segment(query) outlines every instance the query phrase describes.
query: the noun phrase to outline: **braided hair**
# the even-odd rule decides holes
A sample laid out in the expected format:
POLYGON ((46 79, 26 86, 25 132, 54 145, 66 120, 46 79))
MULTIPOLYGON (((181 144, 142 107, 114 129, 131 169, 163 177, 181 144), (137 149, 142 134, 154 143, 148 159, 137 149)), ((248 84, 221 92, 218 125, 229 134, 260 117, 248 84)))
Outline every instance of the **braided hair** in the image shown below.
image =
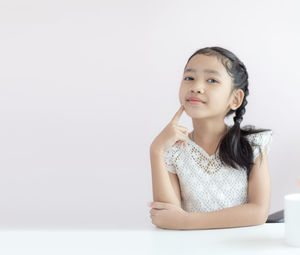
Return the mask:
POLYGON ((233 84, 231 92, 236 89, 241 89, 244 93, 243 103, 235 110, 230 109, 226 114, 225 117, 235 113, 234 119, 234 124, 224 136, 219 143, 219 156, 222 163, 230 167, 246 169, 247 171, 247 177, 249 181, 250 172, 254 164, 253 159, 253 151, 252 146, 257 146, 261 152, 259 145, 253 142, 250 145, 250 141, 247 138, 248 135, 266 131, 270 131, 270 129, 255 129, 253 125, 248 125, 241 128, 240 125, 243 119, 243 115, 246 113, 247 97, 249 95, 248 82, 248 73, 246 68, 242 61, 230 51, 220 47, 205 47, 194 52, 187 62, 186 67, 192 57, 198 54, 203 54, 209 56, 216 56, 222 63, 233 80, 233 84))

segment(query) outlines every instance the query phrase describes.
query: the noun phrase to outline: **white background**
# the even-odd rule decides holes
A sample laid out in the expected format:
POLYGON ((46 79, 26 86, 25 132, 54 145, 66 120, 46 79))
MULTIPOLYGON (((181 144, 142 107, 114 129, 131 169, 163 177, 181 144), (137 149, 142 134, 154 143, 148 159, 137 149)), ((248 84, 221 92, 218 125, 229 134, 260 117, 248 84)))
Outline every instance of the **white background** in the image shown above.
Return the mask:
MULTIPOLYGON (((163 0, 141 1, 134 0, 78 1, 15 1, 1 0, 0 6, 0 228, 142 228, 151 223, 147 201, 152 201, 151 166, 149 156, 149 146, 179 108, 179 90, 183 69, 190 55, 199 48, 210 46, 221 46, 235 53, 246 65, 249 75, 249 97, 242 125, 250 124, 260 128, 269 128, 273 130, 273 139, 269 160, 272 184, 271 213, 284 208, 283 195, 300 191, 296 178, 300 173, 299 160, 299 110, 300 74, 299 69, 300 45, 298 1, 235 1, 163 0)), ((192 129, 191 118, 184 113, 179 124, 192 129)))

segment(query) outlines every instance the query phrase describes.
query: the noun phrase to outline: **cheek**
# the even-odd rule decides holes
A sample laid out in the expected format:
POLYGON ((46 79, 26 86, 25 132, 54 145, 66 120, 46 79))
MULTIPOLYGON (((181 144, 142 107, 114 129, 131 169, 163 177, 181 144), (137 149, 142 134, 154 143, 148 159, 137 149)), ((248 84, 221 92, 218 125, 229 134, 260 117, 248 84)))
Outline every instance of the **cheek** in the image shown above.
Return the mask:
POLYGON ((183 104, 182 96, 179 95, 180 106, 181 105, 183 104))
POLYGON ((220 90, 216 91, 213 92, 215 93, 211 93, 210 92, 209 97, 211 100, 209 101, 212 101, 219 105, 220 105, 224 104, 227 98, 226 97, 226 93, 225 95, 224 91, 220 90))
POLYGON ((211 94, 207 94, 207 99, 208 101, 206 106, 210 108, 210 110, 218 111, 223 109, 226 104, 226 100, 225 99, 222 95, 222 93, 209 93, 211 94))
POLYGON ((219 98, 219 101, 217 98, 214 102, 216 103, 214 105, 210 105, 214 108, 215 111, 222 112, 228 107, 228 103, 223 99, 225 98, 219 98))
POLYGON ((179 100, 181 105, 183 105, 185 100, 185 95, 183 90, 181 88, 179 91, 179 100))

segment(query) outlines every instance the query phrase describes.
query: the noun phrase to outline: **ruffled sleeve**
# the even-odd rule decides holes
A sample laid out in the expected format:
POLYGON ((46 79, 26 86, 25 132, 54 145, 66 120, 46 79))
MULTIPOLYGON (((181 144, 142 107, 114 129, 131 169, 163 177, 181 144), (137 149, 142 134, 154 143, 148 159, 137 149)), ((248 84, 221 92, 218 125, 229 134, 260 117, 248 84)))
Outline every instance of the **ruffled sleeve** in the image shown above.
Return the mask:
POLYGON ((175 162, 176 164, 176 158, 178 154, 178 145, 177 145, 170 147, 164 154, 164 158, 166 167, 169 172, 176 174, 176 167, 175 162))
POLYGON ((263 153, 263 152, 266 147, 267 156, 269 153, 271 148, 272 138, 273 133, 271 129, 270 131, 266 131, 250 135, 250 141, 255 143, 259 145, 259 147, 258 146, 253 146, 253 158, 254 162, 255 160, 260 153, 260 152, 259 148, 261 149, 261 153, 263 153))

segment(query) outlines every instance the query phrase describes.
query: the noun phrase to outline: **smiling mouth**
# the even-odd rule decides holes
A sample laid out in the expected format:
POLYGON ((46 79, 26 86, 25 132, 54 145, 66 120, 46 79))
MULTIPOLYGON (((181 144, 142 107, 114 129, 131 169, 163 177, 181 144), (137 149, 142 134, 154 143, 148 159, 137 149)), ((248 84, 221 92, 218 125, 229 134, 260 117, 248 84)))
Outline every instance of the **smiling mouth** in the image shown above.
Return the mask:
POLYGON ((205 103, 201 101, 195 100, 187 100, 187 103, 193 105, 204 105, 205 103))
POLYGON ((199 98, 195 97, 190 97, 186 98, 186 101, 196 102, 207 103, 205 101, 199 98))
POLYGON ((201 100, 197 100, 191 99, 193 100, 187 99, 187 101, 193 101, 205 103, 201 100))

